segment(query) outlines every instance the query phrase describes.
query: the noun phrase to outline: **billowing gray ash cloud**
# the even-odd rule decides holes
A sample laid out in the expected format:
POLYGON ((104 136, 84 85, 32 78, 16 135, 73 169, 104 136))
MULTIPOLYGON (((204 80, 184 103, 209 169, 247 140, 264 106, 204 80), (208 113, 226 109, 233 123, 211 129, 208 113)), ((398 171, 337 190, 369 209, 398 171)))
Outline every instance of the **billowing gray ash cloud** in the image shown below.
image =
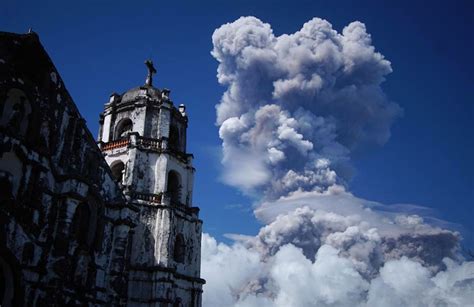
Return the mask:
POLYGON ((337 33, 327 21, 316 18, 306 23, 300 31, 290 35, 275 36, 270 26, 253 17, 246 17, 220 27, 213 35, 214 48, 212 54, 219 62, 218 81, 228 87, 217 107, 217 122, 223 142, 224 164, 224 180, 230 184, 251 192, 265 191, 267 196, 273 197, 283 195, 297 188, 308 190, 327 187, 348 176, 343 172, 338 172, 338 177, 331 169, 341 168, 348 160, 352 149, 369 144, 384 144, 390 136, 390 126, 401 111, 398 105, 389 101, 384 94, 380 86, 385 76, 392 71, 390 64, 371 44, 371 39, 362 23, 354 22, 344 28, 342 34, 337 33))
POLYGON ((388 142, 391 124, 401 113, 400 107, 385 96, 381 84, 392 70, 390 63, 374 47, 363 23, 353 21, 338 34, 327 21, 315 17, 294 34, 275 36, 270 25, 253 17, 243 17, 214 31, 212 56, 219 62, 217 80, 227 88, 217 108, 217 121, 223 149, 223 180, 258 199, 255 214, 265 225, 255 237, 233 235, 234 245, 218 244, 211 236, 203 235, 202 276, 207 279, 203 304, 210 306, 396 306, 468 305, 472 303, 474 288, 474 262, 464 262, 458 253, 460 234, 428 221, 425 210, 415 206, 388 206, 358 198, 348 191, 347 184, 351 174, 350 157, 355 150, 388 142))

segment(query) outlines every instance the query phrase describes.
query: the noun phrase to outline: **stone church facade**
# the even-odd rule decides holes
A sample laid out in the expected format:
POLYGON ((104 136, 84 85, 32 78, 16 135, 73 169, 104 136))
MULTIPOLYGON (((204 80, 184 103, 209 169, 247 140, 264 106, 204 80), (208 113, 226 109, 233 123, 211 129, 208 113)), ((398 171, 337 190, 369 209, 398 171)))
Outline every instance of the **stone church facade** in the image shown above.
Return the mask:
POLYGON ((152 81, 154 70, 153 64, 147 60, 148 75, 144 85, 132 89, 121 95, 112 93, 100 117, 100 129, 97 143, 92 136, 52 62, 35 33, 19 34, 0 32, 0 306, 7 306, 201 306, 202 287, 205 282, 200 276, 200 249, 202 222, 199 218, 199 209, 192 205, 194 170, 192 163, 193 156, 186 151, 186 134, 188 119, 184 104, 176 107, 170 98, 170 90, 154 88, 152 81))

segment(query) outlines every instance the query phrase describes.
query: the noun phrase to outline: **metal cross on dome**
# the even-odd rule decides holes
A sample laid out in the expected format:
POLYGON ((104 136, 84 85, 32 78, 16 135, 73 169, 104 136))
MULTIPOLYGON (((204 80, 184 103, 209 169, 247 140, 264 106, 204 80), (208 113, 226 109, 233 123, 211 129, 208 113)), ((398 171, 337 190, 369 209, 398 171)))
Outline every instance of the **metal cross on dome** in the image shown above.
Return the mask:
POLYGON ((153 76, 154 73, 155 75, 157 71, 153 65, 153 64, 152 60, 149 59, 145 61, 145 65, 146 65, 148 70, 148 74, 146 80, 146 85, 152 86, 153 76))

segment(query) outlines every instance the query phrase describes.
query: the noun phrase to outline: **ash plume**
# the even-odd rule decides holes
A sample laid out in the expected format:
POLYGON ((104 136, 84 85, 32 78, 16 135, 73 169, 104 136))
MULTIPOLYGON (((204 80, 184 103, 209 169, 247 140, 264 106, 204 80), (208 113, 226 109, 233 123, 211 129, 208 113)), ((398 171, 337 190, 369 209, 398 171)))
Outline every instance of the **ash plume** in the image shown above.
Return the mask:
POLYGON ((217 107, 217 123, 220 127, 219 134, 223 142, 224 181, 248 192, 264 193, 268 197, 276 198, 298 188, 305 190, 323 189, 337 182, 345 182, 349 175, 347 163, 353 150, 371 144, 384 144, 390 136, 390 126, 401 112, 400 107, 387 99, 381 88, 386 75, 392 71, 390 63, 371 44, 371 37, 366 31, 365 25, 359 22, 353 22, 343 29, 342 34, 337 33, 327 21, 315 17, 294 34, 275 36, 270 26, 253 17, 243 17, 233 22, 222 26, 214 32, 212 39, 214 47, 212 53, 218 62, 218 82, 228 87, 217 107), (336 169, 341 169, 336 177, 336 169))
POLYGON ((390 62, 374 47, 364 24, 356 21, 349 24, 339 34, 327 20, 315 18, 305 23, 300 30, 292 34, 275 35, 270 25, 254 17, 242 17, 216 29, 212 37, 213 47, 212 54, 218 62, 217 79, 226 89, 216 109, 223 154, 223 181, 258 199, 253 212, 264 225, 256 236, 228 235, 235 240, 231 245, 222 244, 205 233, 202 243, 202 275, 207 281, 202 302, 208 306, 468 306, 474 299, 474 262, 464 261, 459 252, 460 234, 430 220, 428 210, 417 206, 390 206, 356 197, 347 189, 351 174, 350 156, 356 151, 375 145, 383 145, 390 137, 390 127, 403 110, 387 98, 381 86, 392 70, 390 62))

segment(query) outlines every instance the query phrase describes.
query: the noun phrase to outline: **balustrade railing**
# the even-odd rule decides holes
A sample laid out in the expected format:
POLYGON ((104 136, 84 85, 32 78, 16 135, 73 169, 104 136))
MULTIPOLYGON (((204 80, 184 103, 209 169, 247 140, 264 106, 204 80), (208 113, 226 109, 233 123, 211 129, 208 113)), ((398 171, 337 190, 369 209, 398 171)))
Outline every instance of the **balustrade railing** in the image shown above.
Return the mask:
POLYGON ((199 214, 199 207, 189 207, 181 203, 172 201, 169 193, 165 192, 157 194, 138 192, 132 192, 129 194, 132 199, 141 200, 153 203, 164 206, 169 206, 185 212, 188 214, 197 215, 199 214))
POLYGON ((141 200, 147 201, 155 203, 161 203, 162 201, 162 195, 160 194, 156 194, 144 193, 134 192, 132 196, 132 198, 136 199, 141 200))
POLYGON ((156 139, 144 137, 135 134, 131 134, 124 138, 105 143, 101 143, 100 147, 101 151, 106 151, 125 147, 132 146, 137 146, 146 149, 160 152, 167 151, 171 153, 176 157, 177 157, 185 162, 187 162, 190 155, 183 152, 179 151, 172 147, 167 147, 165 142, 164 145, 162 139, 156 139))
POLYGON ((139 137, 137 140, 137 145, 152 149, 159 150, 161 149, 161 140, 153 139, 149 138, 139 137))
POLYGON ((126 139, 121 139, 109 142, 102 145, 101 148, 102 151, 115 149, 128 146, 130 143, 130 139, 128 138, 126 139))
POLYGON ((126 147, 130 145, 134 145, 149 149, 158 150, 162 150, 162 144, 161 140, 160 140, 132 135, 130 135, 126 138, 117 140, 105 143, 101 145, 101 150, 103 151, 126 147))

